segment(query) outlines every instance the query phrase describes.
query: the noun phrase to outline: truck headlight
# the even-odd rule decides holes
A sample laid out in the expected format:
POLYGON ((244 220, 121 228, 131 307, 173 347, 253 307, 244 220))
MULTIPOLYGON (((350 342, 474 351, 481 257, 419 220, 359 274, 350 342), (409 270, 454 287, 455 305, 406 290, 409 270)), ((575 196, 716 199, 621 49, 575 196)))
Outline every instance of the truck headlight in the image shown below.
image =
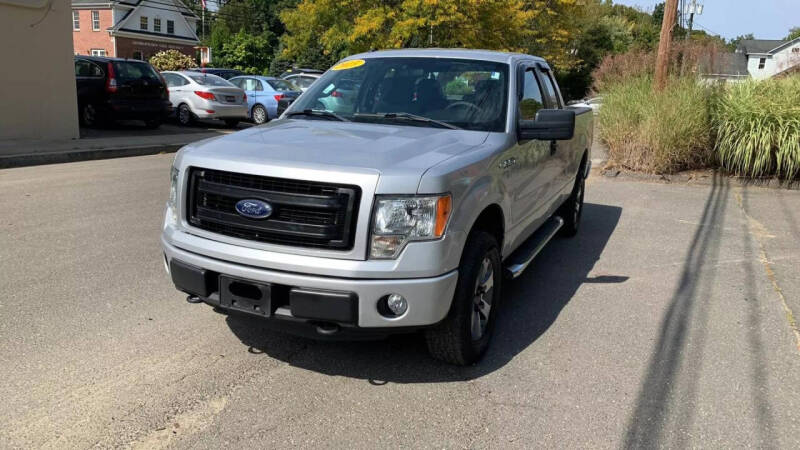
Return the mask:
POLYGON ((165 221, 169 224, 175 225, 178 221, 177 212, 177 205, 179 188, 178 184, 179 176, 179 170, 174 167, 171 167, 170 178, 170 190, 167 204, 167 208, 165 221))
POLYGON ((375 202, 370 247, 370 257, 377 259, 395 259, 409 241, 432 240, 441 238, 444 234, 451 211, 452 200, 450 195, 436 195, 434 196, 378 196, 375 202))

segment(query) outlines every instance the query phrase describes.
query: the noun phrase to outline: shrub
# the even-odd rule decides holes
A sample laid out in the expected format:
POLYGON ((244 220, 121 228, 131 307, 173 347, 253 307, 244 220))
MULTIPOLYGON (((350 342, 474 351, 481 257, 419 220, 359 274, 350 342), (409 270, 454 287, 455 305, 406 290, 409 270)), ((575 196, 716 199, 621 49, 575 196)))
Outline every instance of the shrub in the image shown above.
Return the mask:
POLYGON ((713 90, 700 84, 692 77, 671 80, 667 89, 660 93, 653 93, 651 76, 638 76, 611 84, 603 93, 603 105, 598 116, 600 138, 609 146, 609 161, 625 168, 653 173, 673 173, 678 171, 706 167, 713 161, 713 146, 709 102, 713 90))
POLYGON ((760 177, 773 175, 792 180, 800 174, 800 76, 778 80, 750 81, 728 86, 715 102, 713 110, 713 123, 717 134, 716 151, 720 164, 726 169, 734 173, 751 177, 760 177))
POLYGON ((150 58, 149 62, 157 71, 173 71, 189 69, 198 66, 193 58, 188 56, 176 50, 166 50, 157 53, 150 58))

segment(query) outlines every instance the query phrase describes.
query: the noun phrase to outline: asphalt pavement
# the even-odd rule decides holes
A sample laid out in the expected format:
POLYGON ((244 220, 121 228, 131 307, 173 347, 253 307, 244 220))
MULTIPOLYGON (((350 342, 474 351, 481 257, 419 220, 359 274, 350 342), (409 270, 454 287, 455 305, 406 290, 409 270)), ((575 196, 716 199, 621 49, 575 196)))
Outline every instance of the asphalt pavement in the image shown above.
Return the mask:
POLYGON ((609 179, 593 174, 588 183, 582 228, 577 238, 552 241, 523 275, 507 285, 495 340, 484 361, 470 368, 453 367, 428 359, 422 339, 411 335, 375 342, 319 342, 266 331, 257 320, 219 314, 206 305, 188 305, 165 275, 158 241, 172 155, 148 156, 0 170, 0 404, 0 448, 275 448, 298 447, 370 448, 382 447, 507 448, 800 447, 800 209, 800 192, 735 186, 718 176, 706 187, 609 179))

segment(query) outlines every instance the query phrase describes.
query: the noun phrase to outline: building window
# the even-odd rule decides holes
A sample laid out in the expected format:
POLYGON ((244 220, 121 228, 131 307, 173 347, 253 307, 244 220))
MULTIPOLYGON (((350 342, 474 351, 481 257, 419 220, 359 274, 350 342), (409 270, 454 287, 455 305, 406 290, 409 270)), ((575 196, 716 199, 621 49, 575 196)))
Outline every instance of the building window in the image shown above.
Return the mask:
POLYGON ((75 10, 72 11, 73 30, 75 31, 79 31, 80 29, 80 22, 79 11, 75 10))
POLYGON ((104 49, 91 49, 91 55, 94 56, 106 56, 106 50, 104 49))
POLYGON ((170 34, 174 34, 174 21, 170 20, 167 20, 167 33, 170 34))
POLYGON ((100 24, 99 11, 93 11, 95 10, 91 11, 92 23, 92 27, 93 31, 100 31, 100 24))
POLYGON ((759 62, 758 69, 763 69, 765 68, 766 58, 760 58, 759 62))
POLYGON ((133 59, 142 60, 143 60, 143 55, 141 51, 136 51, 134 52, 133 53, 133 59))
POLYGON ((156 32, 161 32, 161 19, 159 18, 154 18, 153 23, 155 33, 156 32))
POLYGON ((148 30, 148 17, 145 16, 141 16, 140 19, 140 30, 148 30))

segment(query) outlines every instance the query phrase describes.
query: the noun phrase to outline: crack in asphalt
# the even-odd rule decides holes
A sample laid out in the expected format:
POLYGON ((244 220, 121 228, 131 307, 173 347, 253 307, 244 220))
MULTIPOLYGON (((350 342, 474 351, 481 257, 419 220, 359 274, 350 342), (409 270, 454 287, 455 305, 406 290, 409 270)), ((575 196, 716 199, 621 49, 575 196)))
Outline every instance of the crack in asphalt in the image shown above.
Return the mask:
POLYGON ((800 356, 800 329, 794 314, 786 299, 782 289, 779 284, 771 262, 766 251, 763 238, 771 236, 764 225, 748 213, 744 205, 741 193, 737 190, 735 197, 738 205, 748 222, 748 231, 758 244, 759 248, 759 259, 773 288, 780 300, 790 329, 795 337, 798 354, 800 356))

